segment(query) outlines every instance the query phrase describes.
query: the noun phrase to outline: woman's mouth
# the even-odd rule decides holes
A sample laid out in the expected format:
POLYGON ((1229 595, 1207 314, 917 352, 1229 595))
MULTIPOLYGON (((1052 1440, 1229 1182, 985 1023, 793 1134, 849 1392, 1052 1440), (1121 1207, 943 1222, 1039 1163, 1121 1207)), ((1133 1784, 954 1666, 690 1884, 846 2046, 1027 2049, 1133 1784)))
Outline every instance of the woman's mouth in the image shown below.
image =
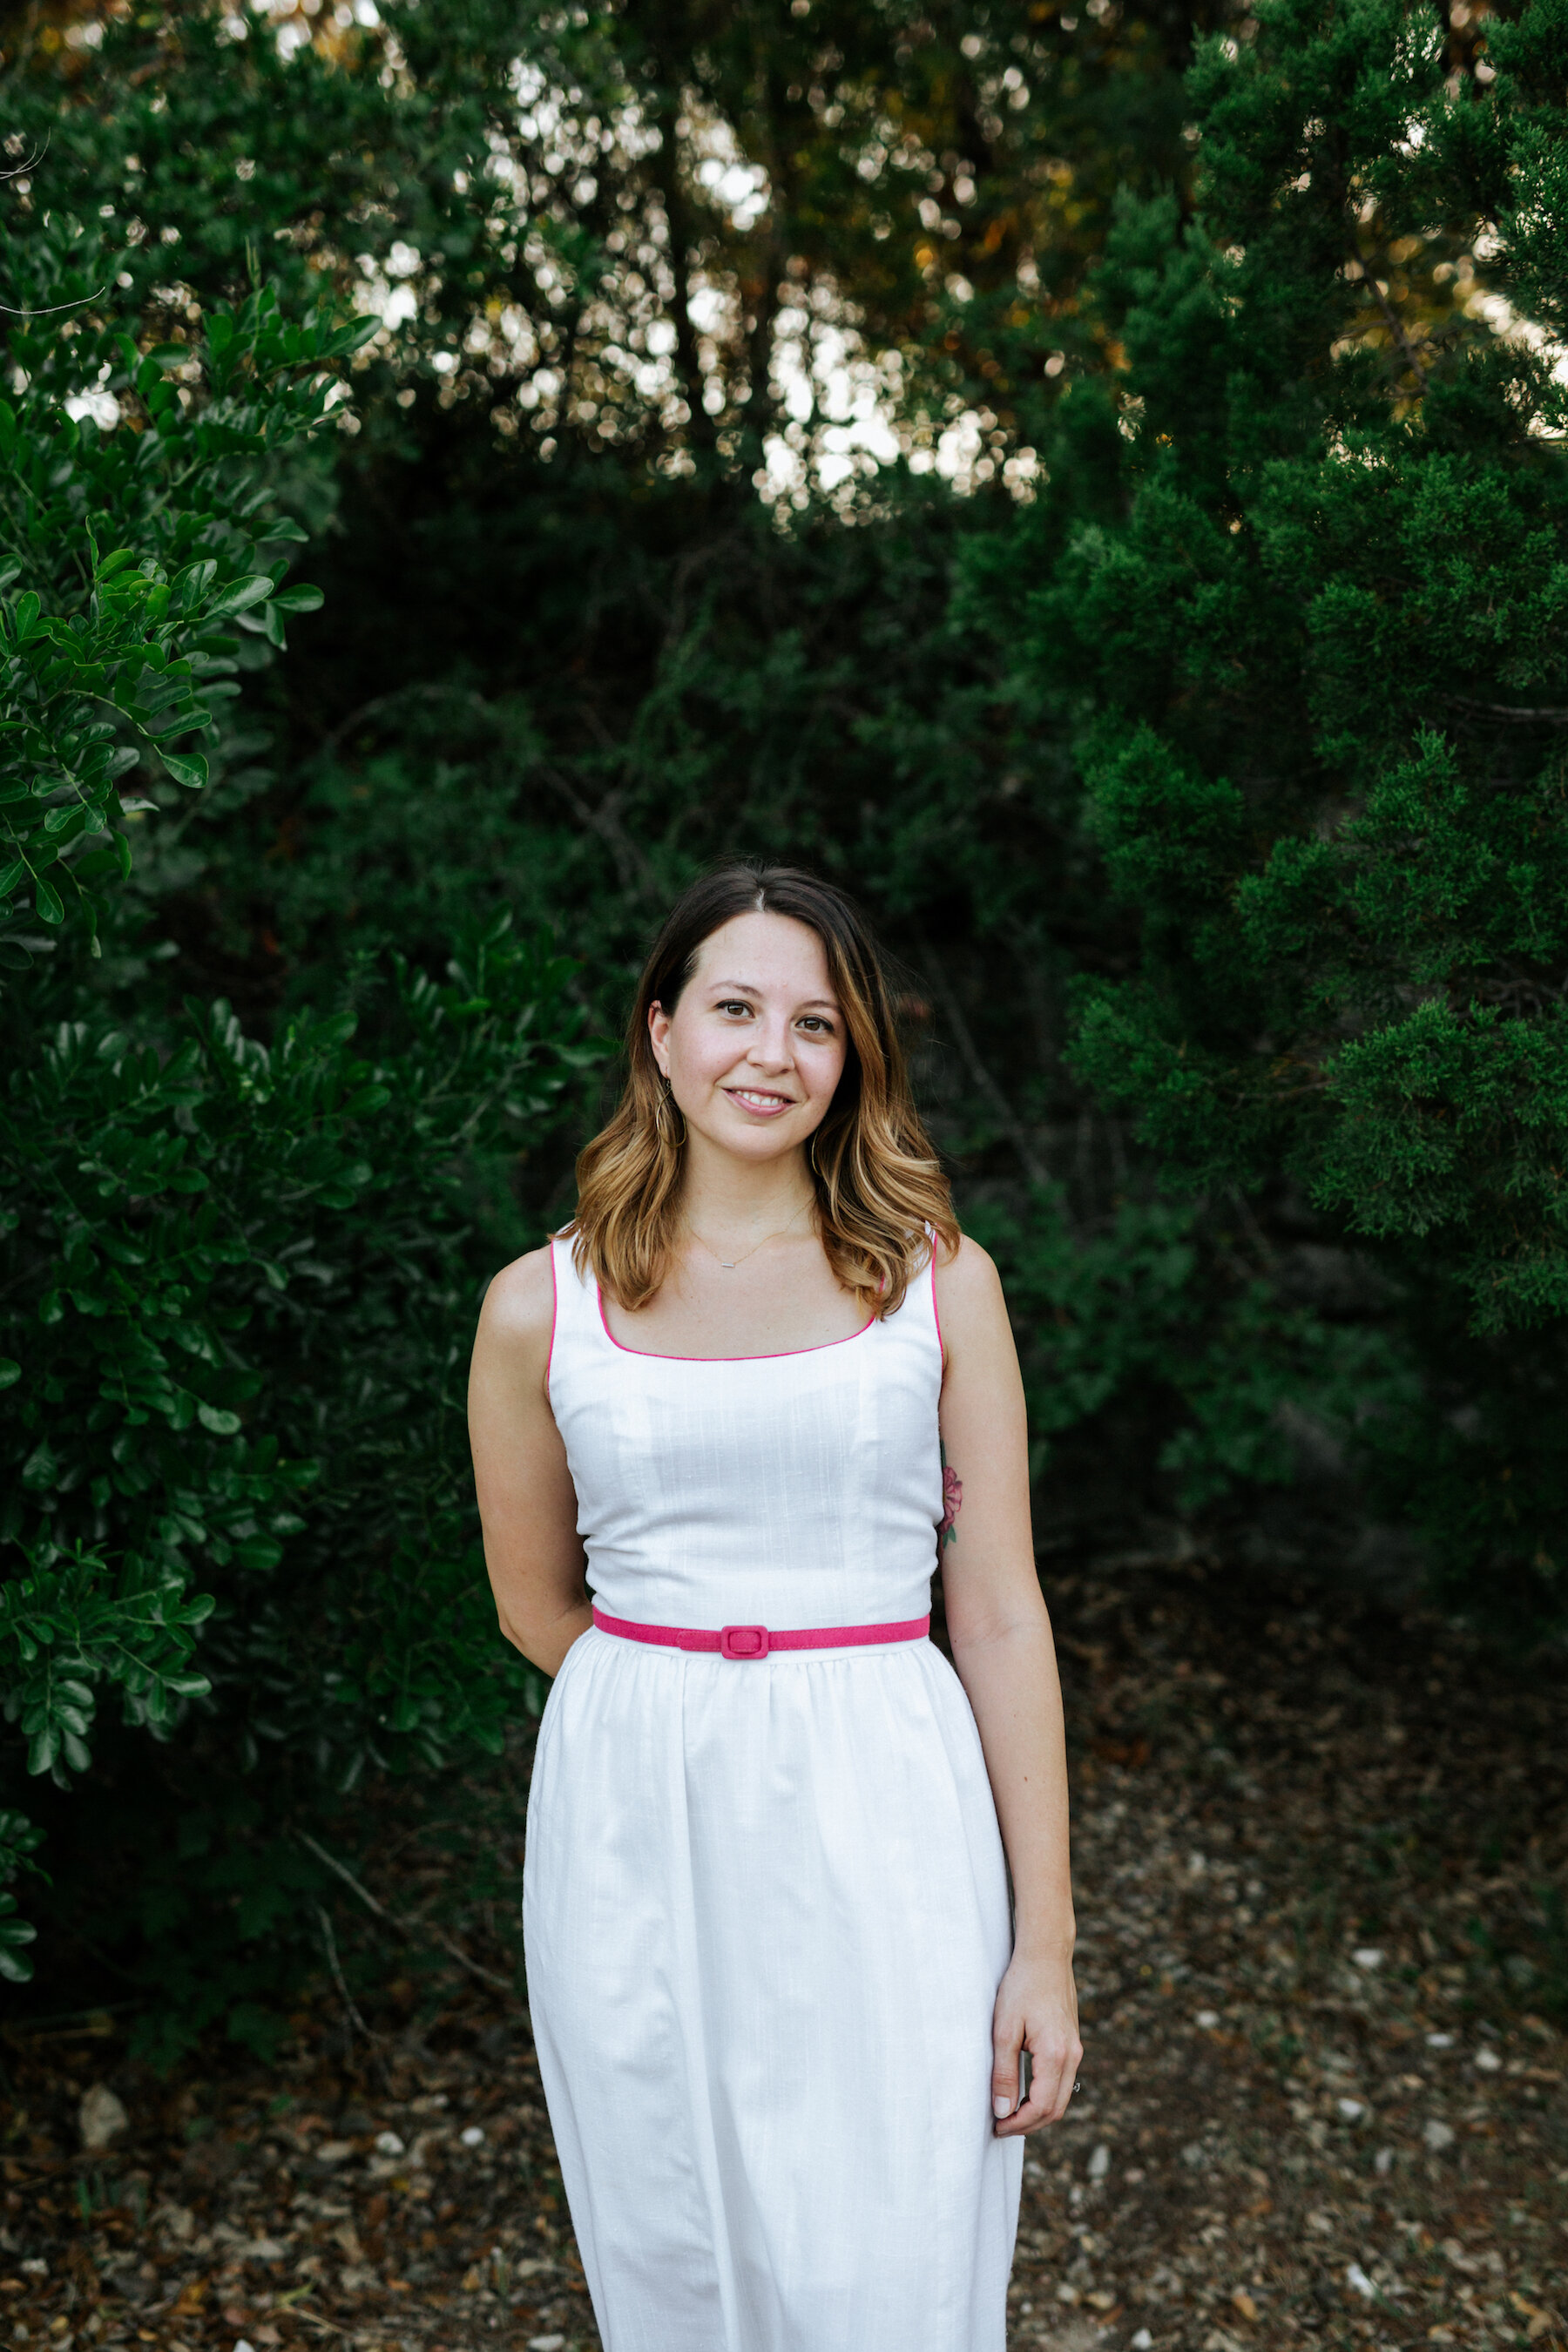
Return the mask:
POLYGON ((795 1106, 793 1097, 765 1090, 744 1088, 724 1088, 729 1098, 755 1117, 774 1117, 795 1106))

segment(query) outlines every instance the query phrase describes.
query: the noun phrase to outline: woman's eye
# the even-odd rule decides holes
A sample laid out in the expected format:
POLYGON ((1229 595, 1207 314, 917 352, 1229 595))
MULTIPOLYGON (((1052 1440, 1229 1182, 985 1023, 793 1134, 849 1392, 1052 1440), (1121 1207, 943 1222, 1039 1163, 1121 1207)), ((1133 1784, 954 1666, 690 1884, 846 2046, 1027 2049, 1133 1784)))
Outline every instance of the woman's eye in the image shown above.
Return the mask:
POLYGON ((718 1009, 727 1013, 749 1014, 752 1008, 742 1001, 730 1001, 721 1003, 718 1009))
POLYGON ((817 1034, 829 1035, 833 1034, 833 1026, 831 1022, 821 1016, 803 1016, 800 1026, 817 1034))

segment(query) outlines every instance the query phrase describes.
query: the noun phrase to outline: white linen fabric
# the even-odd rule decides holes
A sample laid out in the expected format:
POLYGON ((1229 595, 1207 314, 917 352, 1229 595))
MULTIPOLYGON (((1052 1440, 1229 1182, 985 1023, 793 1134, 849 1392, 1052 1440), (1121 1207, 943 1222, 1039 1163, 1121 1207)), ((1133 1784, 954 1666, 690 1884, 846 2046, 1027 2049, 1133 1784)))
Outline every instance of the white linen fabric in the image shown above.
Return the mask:
MULTIPOLYGON (((541 2072, 578 2243, 606 2352, 1003 2352, 1023 2143, 993 2136, 990 2017, 1012 1944, 1004 1856, 976 1727, 959 1679, 930 1641, 734 1659, 645 1645, 593 1630, 574 1643, 549 1696, 539 1737, 527 1822, 523 1908, 529 1995, 541 2072)), ((590 1587, 604 1612, 648 1624, 798 1628, 897 1622, 926 1613, 942 1496, 936 1416, 942 1368, 932 1279, 917 1280, 899 1311, 833 1346, 773 1357, 719 1360, 642 1355, 610 1338, 598 1293, 559 1236, 549 1395, 575 1482, 590 1587)))

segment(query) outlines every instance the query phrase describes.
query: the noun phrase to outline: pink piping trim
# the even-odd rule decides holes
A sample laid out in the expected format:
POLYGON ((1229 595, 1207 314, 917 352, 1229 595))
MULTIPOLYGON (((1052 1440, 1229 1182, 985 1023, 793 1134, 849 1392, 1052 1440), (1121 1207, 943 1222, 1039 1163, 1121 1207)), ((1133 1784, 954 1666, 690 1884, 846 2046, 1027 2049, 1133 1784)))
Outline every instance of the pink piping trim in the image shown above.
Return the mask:
POLYGON ((556 1236, 551 1235, 550 1246, 552 1294, 552 1325, 547 1358, 545 1393, 548 1401, 549 1395, 559 1307, 559 1287, 556 1260, 556 1236))
POLYGON ((931 1247, 930 1268, 933 1317, 939 1346, 939 1358, 945 1370, 945 1349, 942 1329, 936 1286, 937 1257, 937 1238, 933 1232, 931 1247))
POLYGON ((595 1280, 595 1290, 601 1324, 610 1343, 619 1350, 651 1360, 678 1362, 728 1363, 771 1360, 817 1352, 850 1343, 865 1334, 878 1318, 873 1314, 860 1328, 837 1341, 822 1343, 807 1349, 774 1351, 761 1356, 719 1357, 667 1355, 652 1351, 633 1349, 615 1338, 609 1328, 605 1315, 602 1289, 595 1280))

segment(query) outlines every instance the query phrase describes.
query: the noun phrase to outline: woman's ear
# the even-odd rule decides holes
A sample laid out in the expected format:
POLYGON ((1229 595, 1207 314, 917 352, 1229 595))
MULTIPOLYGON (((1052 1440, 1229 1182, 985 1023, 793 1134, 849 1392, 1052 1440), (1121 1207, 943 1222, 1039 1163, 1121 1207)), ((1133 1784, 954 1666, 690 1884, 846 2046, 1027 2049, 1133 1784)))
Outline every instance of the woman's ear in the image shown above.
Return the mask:
POLYGON ((668 1039, 670 1024, 669 1017, 659 1001, 656 1000, 649 1005, 647 1019, 650 1042, 655 1059, 661 1075, 668 1080, 668 1039))

